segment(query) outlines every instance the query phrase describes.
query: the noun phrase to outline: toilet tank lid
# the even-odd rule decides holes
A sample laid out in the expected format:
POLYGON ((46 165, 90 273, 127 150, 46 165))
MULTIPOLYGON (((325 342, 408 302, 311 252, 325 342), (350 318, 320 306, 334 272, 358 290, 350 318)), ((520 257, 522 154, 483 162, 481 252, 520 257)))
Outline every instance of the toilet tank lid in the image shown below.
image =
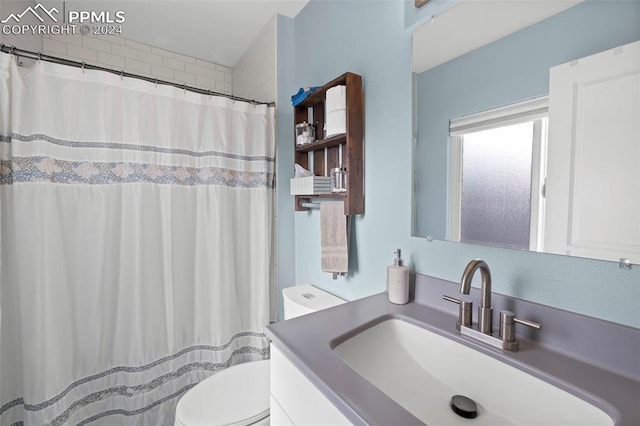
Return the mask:
POLYGON ((338 297, 324 291, 310 284, 304 284, 282 289, 283 297, 300 306, 303 306, 311 311, 315 311, 346 303, 346 301, 338 297))

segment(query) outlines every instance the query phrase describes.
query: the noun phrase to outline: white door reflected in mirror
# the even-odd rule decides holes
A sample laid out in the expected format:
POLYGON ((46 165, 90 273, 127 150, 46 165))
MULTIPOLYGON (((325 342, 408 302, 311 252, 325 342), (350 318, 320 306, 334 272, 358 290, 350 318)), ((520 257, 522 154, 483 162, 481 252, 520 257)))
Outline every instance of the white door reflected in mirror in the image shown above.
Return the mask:
POLYGON ((544 251, 607 260, 627 259, 632 263, 640 264, 640 119, 640 42, 636 42, 552 68, 550 74, 549 114, 550 118, 546 226, 544 251))

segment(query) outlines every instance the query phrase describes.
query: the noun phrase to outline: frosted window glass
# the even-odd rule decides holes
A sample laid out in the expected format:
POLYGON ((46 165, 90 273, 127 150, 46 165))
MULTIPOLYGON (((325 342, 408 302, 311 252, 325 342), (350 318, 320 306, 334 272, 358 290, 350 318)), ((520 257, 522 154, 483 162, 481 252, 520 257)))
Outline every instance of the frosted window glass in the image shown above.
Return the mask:
POLYGON ((464 135, 463 142, 461 220, 461 241, 511 248, 528 249, 530 233, 531 180, 533 137, 533 121, 464 135))

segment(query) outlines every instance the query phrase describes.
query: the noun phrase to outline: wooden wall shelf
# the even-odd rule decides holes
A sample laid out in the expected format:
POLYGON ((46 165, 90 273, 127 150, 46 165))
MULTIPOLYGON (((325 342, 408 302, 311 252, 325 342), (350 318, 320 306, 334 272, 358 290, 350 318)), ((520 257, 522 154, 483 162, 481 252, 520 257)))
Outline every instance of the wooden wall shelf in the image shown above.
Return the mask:
POLYGON ((295 210, 300 211, 309 210, 301 205, 319 198, 333 198, 344 199, 344 209, 345 215, 355 215, 364 213, 364 161, 363 154, 364 118, 364 96, 361 76, 348 72, 321 87, 314 92, 301 103, 294 107, 294 118, 295 124, 306 122, 314 123, 317 141, 311 143, 295 147, 295 162, 308 169, 318 176, 329 176, 329 170, 339 166, 339 153, 342 149, 342 165, 347 171, 347 192, 338 194, 296 195, 295 210), (325 111, 326 90, 339 85, 346 85, 346 133, 324 139, 325 111), (313 158, 313 170, 310 169, 309 157, 313 158))
POLYGON ((298 146, 296 148, 296 152, 308 152, 331 147, 338 146, 346 143, 346 134, 339 134, 326 139, 316 140, 315 142, 304 145, 298 146))

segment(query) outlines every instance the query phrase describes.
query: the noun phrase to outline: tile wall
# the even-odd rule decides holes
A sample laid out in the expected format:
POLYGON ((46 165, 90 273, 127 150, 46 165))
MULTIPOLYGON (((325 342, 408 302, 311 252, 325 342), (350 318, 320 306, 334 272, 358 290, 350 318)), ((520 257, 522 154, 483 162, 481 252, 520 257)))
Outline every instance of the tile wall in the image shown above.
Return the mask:
POLYGON ((51 35, 43 37, 43 53, 49 55, 80 61, 150 77, 210 90, 226 94, 233 94, 233 72, 232 68, 184 55, 116 36, 51 35))

